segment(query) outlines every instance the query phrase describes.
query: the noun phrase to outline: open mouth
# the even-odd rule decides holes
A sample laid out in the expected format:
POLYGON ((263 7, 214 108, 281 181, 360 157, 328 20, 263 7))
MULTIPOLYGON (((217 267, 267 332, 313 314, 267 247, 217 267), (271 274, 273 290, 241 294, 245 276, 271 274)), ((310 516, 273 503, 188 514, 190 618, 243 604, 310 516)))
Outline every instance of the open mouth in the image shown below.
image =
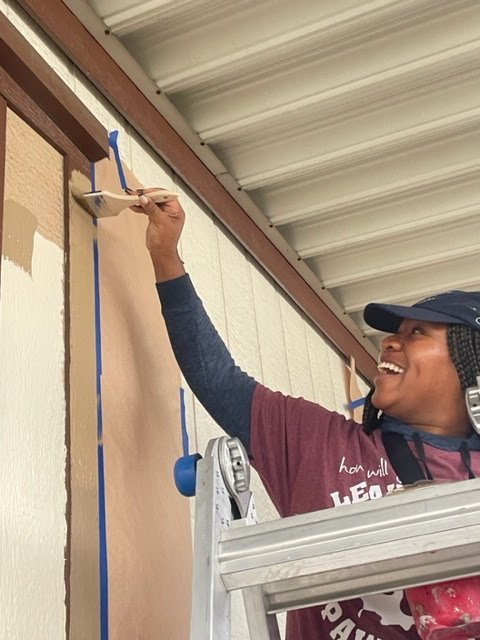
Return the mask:
POLYGON ((377 366, 379 372, 383 375, 397 375, 402 374, 406 371, 401 367, 389 362, 385 362, 381 361, 377 366))

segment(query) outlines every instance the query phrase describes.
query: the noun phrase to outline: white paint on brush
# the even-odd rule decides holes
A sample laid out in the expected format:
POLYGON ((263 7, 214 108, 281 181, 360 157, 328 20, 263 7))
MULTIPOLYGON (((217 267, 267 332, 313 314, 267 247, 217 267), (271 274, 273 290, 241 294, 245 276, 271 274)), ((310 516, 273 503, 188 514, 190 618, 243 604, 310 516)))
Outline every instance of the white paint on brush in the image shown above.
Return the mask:
POLYGON ((64 562, 66 540, 65 437, 65 418, 66 412, 64 378, 65 355, 64 338, 64 251, 36 233, 31 276, 7 259, 2 258, 0 309, 0 516, 0 638, 11 640, 64 639, 66 620, 64 562))

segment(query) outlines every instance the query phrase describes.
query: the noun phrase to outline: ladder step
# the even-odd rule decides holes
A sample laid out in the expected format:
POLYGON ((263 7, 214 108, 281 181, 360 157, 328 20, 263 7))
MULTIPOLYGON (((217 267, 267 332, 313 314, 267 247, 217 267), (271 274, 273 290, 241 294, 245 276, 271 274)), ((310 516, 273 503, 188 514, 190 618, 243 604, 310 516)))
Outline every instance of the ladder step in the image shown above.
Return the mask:
POLYGON ((480 574, 480 479, 429 486, 401 492, 381 499, 309 513, 251 526, 240 527, 221 532, 218 557, 220 572, 227 592, 261 585, 268 614, 364 595, 480 574))

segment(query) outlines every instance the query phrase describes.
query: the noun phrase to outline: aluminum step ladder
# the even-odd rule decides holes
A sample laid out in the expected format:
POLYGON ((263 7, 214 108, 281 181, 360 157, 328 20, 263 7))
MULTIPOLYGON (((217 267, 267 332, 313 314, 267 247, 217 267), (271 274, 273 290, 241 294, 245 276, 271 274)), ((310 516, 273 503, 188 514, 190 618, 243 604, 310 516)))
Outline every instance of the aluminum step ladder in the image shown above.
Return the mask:
POLYGON ((480 574, 480 479, 428 486, 391 495, 386 498, 284 518, 276 521, 257 524, 253 497, 249 487, 250 469, 246 452, 238 439, 226 436, 210 441, 204 458, 197 462, 193 597, 191 640, 231 640, 231 592, 242 591, 251 640, 280 640, 276 616, 280 612, 376 593, 480 574))

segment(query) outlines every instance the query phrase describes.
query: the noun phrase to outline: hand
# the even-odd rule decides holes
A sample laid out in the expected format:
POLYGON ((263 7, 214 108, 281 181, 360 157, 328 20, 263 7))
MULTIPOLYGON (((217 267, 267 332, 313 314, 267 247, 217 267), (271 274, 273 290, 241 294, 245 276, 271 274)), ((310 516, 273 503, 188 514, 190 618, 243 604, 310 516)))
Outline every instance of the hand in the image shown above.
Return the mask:
POLYGON ((185 212, 177 199, 158 204, 148 197, 148 192, 159 190, 155 188, 145 190, 143 195, 139 197, 142 206, 134 206, 130 207, 132 211, 148 215, 149 222, 146 233, 146 245, 151 256, 155 271, 157 281, 162 281, 174 278, 184 274, 183 264, 178 255, 177 246, 185 222, 185 212))

